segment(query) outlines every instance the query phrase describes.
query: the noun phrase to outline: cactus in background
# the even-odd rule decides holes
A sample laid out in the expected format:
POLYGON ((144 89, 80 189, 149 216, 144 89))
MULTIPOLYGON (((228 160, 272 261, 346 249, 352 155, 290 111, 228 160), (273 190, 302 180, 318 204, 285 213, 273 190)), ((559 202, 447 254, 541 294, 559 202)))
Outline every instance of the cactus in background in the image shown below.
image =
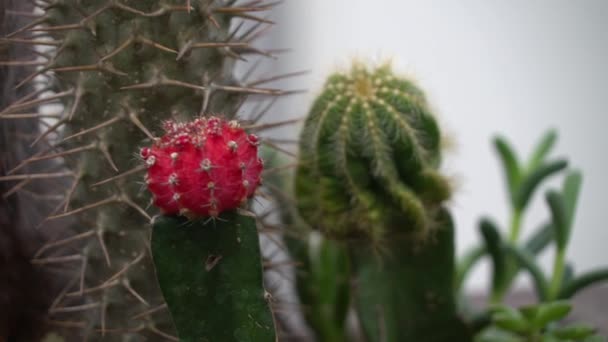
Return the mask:
POLYGON ((425 238, 434 226, 434 218, 443 201, 449 197, 450 185, 437 171, 440 161, 440 133, 436 122, 429 110, 423 93, 410 81, 394 77, 388 64, 371 71, 356 63, 349 75, 337 74, 330 77, 323 91, 314 104, 304 126, 300 144, 300 164, 296 177, 296 193, 300 212, 303 218, 332 237, 343 238, 364 236, 379 242, 391 233, 418 233, 425 238))
POLYGON ((408 80, 395 76, 387 64, 372 70, 356 63, 349 74, 333 74, 314 104, 304 126, 300 143, 300 159, 295 181, 297 206, 302 217, 308 224, 334 239, 347 240, 355 286, 354 297, 363 328, 370 341, 467 341, 467 330, 457 316, 453 289, 454 247, 453 228, 450 216, 442 206, 451 193, 449 183, 438 171, 441 158, 441 135, 437 124, 420 89, 408 80))
MULTIPOLYGON (((46 244, 36 255, 35 264, 57 267, 79 265, 74 280, 68 284, 50 309, 54 322, 60 327, 82 329, 82 335, 91 340, 120 337, 124 342, 149 338, 175 340, 175 332, 161 296, 148 254, 150 216, 146 209, 149 197, 141 191, 140 174, 146 168, 135 164, 134 152, 139 146, 156 139, 154 134, 161 121, 172 118, 190 118, 210 113, 222 113, 227 118, 234 117, 239 106, 248 95, 282 95, 280 90, 256 87, 266 80, 245 83, 232 75, 235 61, 246 54, 267 54, 253 47, 251 43, 269 21, 255 14, 272 8, 273 4, 260 1, 239 5, 235 1, 203 0, 125 0, 53 1, 39 3, 42 14, 29 24, 6 36, 1 43, 24 45, 38 50, 38 59, 2 61, 15 66, 34 65, 39 69, 19 82, 18 87, 33 81, 39 88, 0 111, 0 118, 45 118, 46 131, 30 139, 29 144, 46 146, 44 151, 23 161, 0 180, 9 181, 55 178, 69 178, 72 184, 63 196, 63 202, 44 222, 68 221, 75 234, 46 244), (68 170, 43 169, 35 173, 24 173, 24 167, 50 158, 65 164, 68 170), (41 113, 39 107, 57 103, 63 105, 59 113, 41 113), (240 25, 230 31, 232 17, 253 21, 254 25, 240 25)), ((49 106, 51 112, 59 107, 49 106)))

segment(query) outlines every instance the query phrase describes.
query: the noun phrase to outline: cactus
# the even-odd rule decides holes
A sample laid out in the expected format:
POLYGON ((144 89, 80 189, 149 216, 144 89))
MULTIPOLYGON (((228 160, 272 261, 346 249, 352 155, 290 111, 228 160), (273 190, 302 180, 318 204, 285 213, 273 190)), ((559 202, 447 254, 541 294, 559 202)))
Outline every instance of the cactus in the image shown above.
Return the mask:
POLYGON ((300 159, 295 181, 297 205, 303 219, 329 237, 347 241, 355 283, 354 288, 355 305, 369 341, 465 341, 470 338, 464 325, 457 316, 453 289, 454 247, 452 222, 442 203, 450 196, 450 184, 438 171, 441 159, 441 138, 439 129, 421 90, 409 80, 395 76, 388 64, 371 70, 356 63, 349 74, 337 74, 330 76, 323 91, 313 105, 302 132, 300 144, 300 159))
POLYGON ((154 204, 166 214, 179 214, 191 217, 216 217, 225 210, 232 209, 251 198, 261 181, 262 161, 257 155, 258 137, 253 134, 247 135, 236 120, 227 122, 215 116, 208 119, 200 118, 188 123, 165 122, 166 134, 151 148, 142 148, 140 153, 148 169, 145 180, 149 190, 153 193, 154 204))
POLYGON ((75 281, 67 285, 50 310, 58 327, 82 328, 81 335, 89 340, 119 338, 124 341, 134 341, 142 338, 175 340, 175 332, 158 287, 148 253, 149 233, 148 195, 141 191, 140 174, 146 168, 135 164, 134 152, 138 147, 155 140, 154 132, 162 121, 172 118, 189 118, 212 113, 222 113, 227 118, 233 118, 241 102, 249 95, 281 95, 279 90, 255 87, 264 79, 250 86, 233 77, 234 62, 246 54, 267 54, 253 47, 251 42, 269 21, 255 14, 272 8, 272 4, 259 1, 238 6, 235 1, 145 0, 52 0, 38 3, 42 14, 29 24, 8 35, 2 43, 44 48, 37 60, 2 61, 17 66, 36 65, 39 69, 19 82, 19 87, 31 82, 40 82, 43 86, 0 111, 1 117, 50 118, 44 133, 31 138, 32 145, 51 145, 43 152, 25 160, 1 181, 59 178, 71 179, 71 185, 64 195, 64 202, 45 222, 65 221, 75 232, 73 236, 51 242, 40 250, 33 262, 37 264, 65 267, 78 264, 75 281), (23 166, 51 159, 65 163, 67 170, 42 170, 36 173, 23 173, 23 166), (238 27, 230 31, 232 18, 242 18, 258 23, 251 28, 238 27), (40 106, 60 103, 63 109, 59 114, 39 113, 40 106))
POLYGON ((165 298, 172 315, 182 342, 214 341, 276 341, 272 314, 266 300, 267 293, 262 285, 262 267, 255 219, 232 212, 221 215, 217 221, 201 224, 203 220, 189 222, 179 218, 164 216, 155 221, 152 239, 152 250, 158 278, 165 298))
POLYGON ((330 77, 322 93, 315 102, 311 110, 302 133, 300 145, 300 164, 296 177, 296 191, 299 212, 306 220, 330 236, 341 238, 365 236, 378 242, 391 233, 420 233, 425 236, 433 226, 433 219, 442 202, 450 196, 450 185, 437 171, 440 161, 440 133, 436 122, 429 110, 423 93, 411 81, 394 77, 388 64, 370 71, 357 63, 349 74, 336 74, 330 77))
POLYGON ((273 321, 262 280, 262 264, 255 218, 234 214, 234 209, 247 202, 260 184, 262 162, 258 155, 259 140, 254 134, 247 135, 236 120, 227 122, 218 117, 198 118, 188 123, 164 122, 166 133, 150 148, 142 148, 140 153, 148 170, 145 178, 148 189, 153 193, 153 201, 165 214, 186 216, 195 220, 190 222, 163 216, 154 223, 151 246, 157 277, 182 341, 249 339, 270 341, 276 339, 273 326, 273 321), (219 218, 220 213, 233 211, 219 218), (213 227, 206 226, 213 219, 213 227))

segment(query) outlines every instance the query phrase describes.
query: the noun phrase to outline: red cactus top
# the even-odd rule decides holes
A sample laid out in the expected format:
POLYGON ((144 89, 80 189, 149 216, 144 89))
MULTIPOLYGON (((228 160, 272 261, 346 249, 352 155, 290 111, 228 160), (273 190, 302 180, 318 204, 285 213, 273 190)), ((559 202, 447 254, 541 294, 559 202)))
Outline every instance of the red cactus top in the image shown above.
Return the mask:
POLYGON ((168 120, 163 126, 166 133, 150 147, 141 148, 140 154, 148 168, 145 180, 148 188, 153 195, 153 203, 166 214, 180 214, 192 217, 216 216, 224 211, 236 208, 244 201, 252 196, 260 183, 263 163, 258 156, 259 138, 252 134, 247 134, 237 121, 227 121, 218 117, 201 118, 183 124, 168 120))

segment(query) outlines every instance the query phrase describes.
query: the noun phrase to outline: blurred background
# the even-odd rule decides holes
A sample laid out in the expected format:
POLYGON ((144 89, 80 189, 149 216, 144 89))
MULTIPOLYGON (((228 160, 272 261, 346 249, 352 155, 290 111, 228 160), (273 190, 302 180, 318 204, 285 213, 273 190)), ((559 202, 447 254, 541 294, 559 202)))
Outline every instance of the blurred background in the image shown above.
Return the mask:
MULTIPOLYGON (((306 70, 311 71, 306 75, 281 81, 279 86, 289 89, 305 89, 309 92, 283 98, 265 120, 274 121, 304 116, 327 75, 334 70, 347 68, 354 57, 376 63, 391 59, 395 69, 417 80, 426 92, 448 136, 451 147, 446 153, 444 171, 454 179, 457 191, 450 204, 456 219, 459 255, 479 240, 477 223, 481 215, 489 215, 504 226, 508 220, 507 197, 499 162, 491 146, 491 138, 499 133, 510 140, 522 158, 527 157, 538 138, 550 127, 559 130, 559 142, 552 156, 567 156, 572 166, 583 171, 584 181, 571 244, 568 254, 578 272, 608 263, 608 249, 604 247, 608 237, 606 197, 608 190, 608 154, 603 151, 608 144, 606 105, 608 90, 608 2, 602 0, 572 1, 563 0, 511 1, 464 0, 456 2, 445 1, 345 0, 287 0, 270 17, 278 24, 263 40, 268 48, 289 48, 278 60, 267 60, 260 68, 271 75, 306 70)), ((524 220, 524 236, 550 216, 540 190, 524 220)), ((475 270, 467 285, 469 290, 485 290, 489 275, 488 265, 484 263, 475 270)), ((298 135, 300 125, 274 131, 279 136, 293 139, 298 135)), ((548 249, 542 264, 549 266, 553 252, 548 249)), ((562 180, 558 176, 548 186, 559 186, 562 180)), ((518 285, 525 286, 527 280, 523 276, 518 285)))

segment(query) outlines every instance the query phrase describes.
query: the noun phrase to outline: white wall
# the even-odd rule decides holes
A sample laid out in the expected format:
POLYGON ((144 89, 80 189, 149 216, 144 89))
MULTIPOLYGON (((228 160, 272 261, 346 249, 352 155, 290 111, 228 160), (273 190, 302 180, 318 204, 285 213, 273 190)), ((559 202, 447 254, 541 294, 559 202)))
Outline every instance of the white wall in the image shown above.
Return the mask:
MULTIPOLYGON (((540 134, 549 127, 556 127, 561 133, 556 155, 569 156, 572 165, 584 171, 584 185, 569 255, 580 271, 608 263, 608 235, 606 197, 608 193, 608 158, 604 150, 608 143, 608 114, 606 110, 608 92, 608 1, 570 1, 566 0, 510 1, 466 0, 458 1, 352 0, 287 0, 272 16, 279 23, 267 40, 273 46, 293 48, 293 52, 281 57, 273 72, 312 70, 309 76, 293 79, 282 86, 311 89, 307 95, 289 97, 275 108, 275 118, 296 117, 304 114, 327 74, 337 66, 347 65, 351 57, 362 57, 374 60, 391 57, 397 69, 414 76, 426 91, 444 126, 457 144, 445 166, 445 171, 457 179, 458 190, 451 204, 458 226, 458 248, 461 253, 466 247, 479 241, 476 223, 481 214, 489 214, 504 223, 507 219, 507 205, 501 171, 490 145, 491 136, 499 132, 508 137, 520 152, 527 153, 540 134)), ((531 228, 548 216, 541 196, 537 196, 532 211, 525 219, 525 228, 531 228)), ((486 284, 488 268, 484 267, 476 272, 469 286, 478 288, 486 284)), ((543 259, 548 266, 552 258, 550 253, 543 259)), ((282 132, 293 136, 296 132, 282 132)))

